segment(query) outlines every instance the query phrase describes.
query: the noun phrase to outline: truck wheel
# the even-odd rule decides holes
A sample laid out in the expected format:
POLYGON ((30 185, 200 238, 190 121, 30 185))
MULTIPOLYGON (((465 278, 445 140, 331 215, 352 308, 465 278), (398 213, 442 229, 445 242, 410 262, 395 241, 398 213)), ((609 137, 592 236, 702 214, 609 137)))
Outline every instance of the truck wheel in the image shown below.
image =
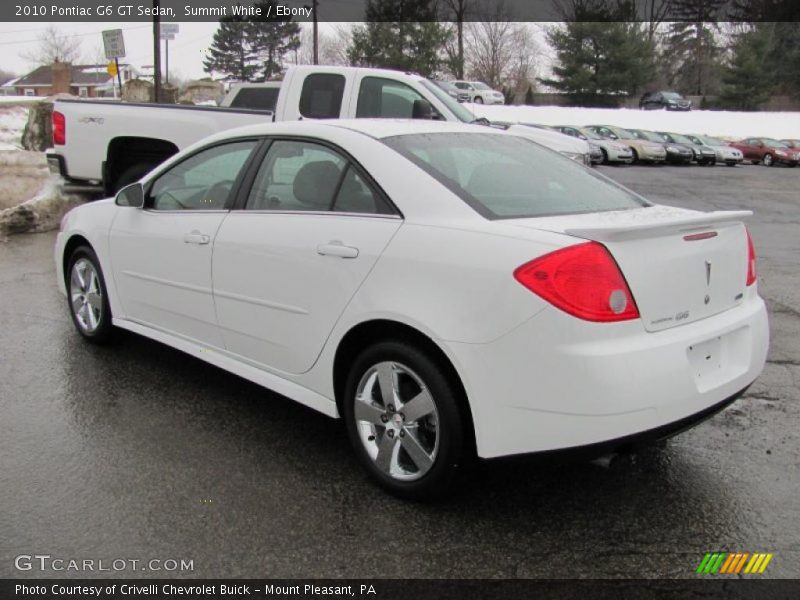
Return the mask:
POLYGON ((117 179, 113 187, 113 191, 115 194, 124 187, 139 180, 155 166, 149 163, 138 163, 127 168, 117 179))

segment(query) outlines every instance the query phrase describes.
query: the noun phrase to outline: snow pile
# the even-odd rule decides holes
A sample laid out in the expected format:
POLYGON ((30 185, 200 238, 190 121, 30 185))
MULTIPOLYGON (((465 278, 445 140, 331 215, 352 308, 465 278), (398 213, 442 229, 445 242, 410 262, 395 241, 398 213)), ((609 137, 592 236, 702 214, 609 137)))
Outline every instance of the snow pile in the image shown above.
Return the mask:
MULTIPOLYGON (((13 233, 36 232, 48 231, 58 228, 62 216, 69 210, 85 201, 82 197, 74 195, 65 195, 61 190, 61 178, 52 176, 45 179, 43 184, 34 197, 20 204, 0 211, 0 234, 4 235, 13 233)), ((0 179, 5 180, 5 175, 0 179)))
POLYGON ((9 150, 18 150, 21 146, 21 136, 27 120, 28 108, 19 106, 0 106, 0 151, 9 150))
POLYGON ((751 136, 770 137, 778 139, 800 139, 800 112, 744 112, 695 110, 684 112, 656 110, 585 108, 549 106, 516 106, 465 104, 476 116, 485 117, 492 121, 527 122, 548 125, 613 125, 621 127, 685 133, 703 134, 734 139, 740 139, 751 136))

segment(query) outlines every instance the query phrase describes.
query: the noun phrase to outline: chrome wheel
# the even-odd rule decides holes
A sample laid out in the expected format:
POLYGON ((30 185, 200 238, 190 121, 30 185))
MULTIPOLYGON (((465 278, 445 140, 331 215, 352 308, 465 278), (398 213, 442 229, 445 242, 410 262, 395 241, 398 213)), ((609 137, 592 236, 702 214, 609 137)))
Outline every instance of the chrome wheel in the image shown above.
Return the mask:
POLYGON ((765 154, 763 158, 763 164, 766 166, 772 166, 773 162, 773 158, 771 154, 765 154))
POLYGON ((429 389, 418 375, 405 365, 392 361, 379 362, 366 370, 357 387, 353 414, 359 438, 369 457, 380 471, 394 479, 405 481, 417 480, 424 476, 434 464, 439 448, 439 417, 435 401, 429 389))
POLYGON ((70 304, 76 321, 84 332, 93 333, 99 326, 103 311, 103 297, 98 274, 92 262, 85 258, 80 258, 73 265, 70 277, 70 304))

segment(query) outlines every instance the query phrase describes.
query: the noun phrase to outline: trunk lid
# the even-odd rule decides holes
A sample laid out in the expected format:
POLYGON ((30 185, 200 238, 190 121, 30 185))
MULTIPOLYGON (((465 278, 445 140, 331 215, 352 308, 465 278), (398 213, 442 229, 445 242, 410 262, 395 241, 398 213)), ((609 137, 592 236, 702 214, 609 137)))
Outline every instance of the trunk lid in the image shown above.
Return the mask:
POLYGON ((716 211, 707 213, 665 206, 654 206, 631 210, 517 220, 511 222, 516 226, 555 232, 602 243, 611 252, 627 281, 638 307, 645 329, 654 332, 697 321, 731 309, 743 301, 746 286, 748 251, 746 233, 741 220, 751 215, 751 211, 716 211))

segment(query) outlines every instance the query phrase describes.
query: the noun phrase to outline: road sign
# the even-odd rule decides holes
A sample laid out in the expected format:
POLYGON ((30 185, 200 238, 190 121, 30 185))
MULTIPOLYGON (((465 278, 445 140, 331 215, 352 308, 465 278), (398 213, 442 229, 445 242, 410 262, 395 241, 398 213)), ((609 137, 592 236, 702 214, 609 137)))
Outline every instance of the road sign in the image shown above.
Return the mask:
POLYGON ((115 29, 113 30, 106 30, 102 32, 105 54, 106 58, 111 59, 123 57, 125 56, 125 48, 122 29, 115 29))
POLYGON ((161 32, 160 37, 161 40, 166 40, 171 41, 175 40, 175 35, 173 34, 166 34, 163 32, 161 32))
POLYGON ((112 77, 116 76, 118 72, 117 70, 117 66, 115 61, 110 61, 107 66, 107 70, 108 74, 112 77))
POLYGON ((160 29, 162 35, 175 35, 179 33, 179 23, 165 23, 161 22, 160 29))

